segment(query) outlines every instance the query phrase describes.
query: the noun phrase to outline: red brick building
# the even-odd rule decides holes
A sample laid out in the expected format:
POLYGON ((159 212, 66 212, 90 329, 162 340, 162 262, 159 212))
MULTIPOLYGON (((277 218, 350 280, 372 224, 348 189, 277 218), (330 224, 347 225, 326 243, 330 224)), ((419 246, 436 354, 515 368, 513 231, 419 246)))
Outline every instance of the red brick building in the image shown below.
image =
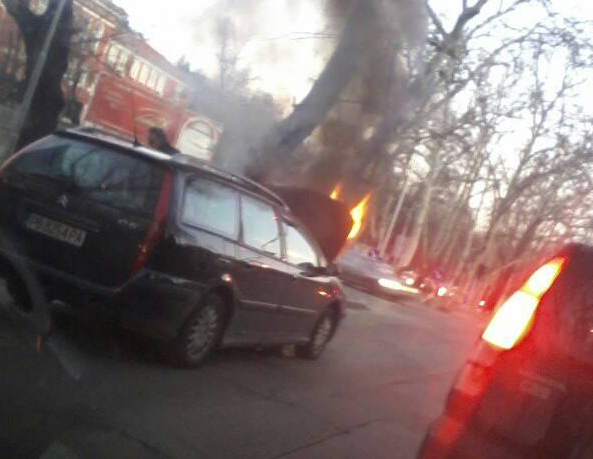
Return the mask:
MULTIPOLYGON (((99 127, 131 138, 136 133, 140 142, 145 142, 148 127, 159 126, 166 130, 173 144, 186 153, 209 160, 220 137, 221 127, 205 117, 191 111, 188 107, 189 101, 194 99, 192 88, 195 80, 190 73, 172 64, 149 45, 142 35, 129 28, 127 12, 107 0, 74 0, 75 28, 78 32, 73 36, 69 67, 63 83, 63 88, 67 103, 62 120, 65 124, 77 124, 99 127)), ((10 81, 22 80, 24 74, 25 54, 16 26, 0 1, 0 74, 10 81)), ((46 9, 48 0, 31 0, 31 10, 40 13, 46 9)))

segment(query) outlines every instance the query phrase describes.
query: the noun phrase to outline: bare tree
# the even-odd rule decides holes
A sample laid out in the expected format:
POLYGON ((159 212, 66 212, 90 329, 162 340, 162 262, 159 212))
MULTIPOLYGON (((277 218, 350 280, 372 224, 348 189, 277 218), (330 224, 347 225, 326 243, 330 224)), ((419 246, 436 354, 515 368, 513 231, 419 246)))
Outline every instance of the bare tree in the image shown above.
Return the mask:
POLYGON ((231 18, 226 16, 221 16, 216 19, 214 32, 218 49, 216 57, 218 64, 218 82, 221 93, 237 93, 247 91, 248 86, 252 79, 249 68, 241 65, 241 57, 246 41, 237 36, 236 26, 231 18))
POLYGON ((291 114, 276 125, 262 145, 257 146, 260 158, 259 162, 253 166, 251 173, 260 177, 265 176, 269 166, 268 162, 275 157, 283 158, 291 155, 324 119, 352 78, 359 68, 362 61, 368 50, 372 48, 372 40, 377 19, 374 2, 366 0, 353 0, 347 20, 335 49, 327 64, 302 102, 295 106, 291 114))

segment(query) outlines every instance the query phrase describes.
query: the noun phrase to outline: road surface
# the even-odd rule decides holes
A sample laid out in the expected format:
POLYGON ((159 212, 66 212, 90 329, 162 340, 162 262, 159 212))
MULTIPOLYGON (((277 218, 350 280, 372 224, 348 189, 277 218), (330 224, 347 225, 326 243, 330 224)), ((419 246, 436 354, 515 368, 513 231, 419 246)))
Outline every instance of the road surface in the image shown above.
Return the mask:
POLYGON ((99 458, 310 459, 387 458, 412 459, 429 423, 440 411, 447 391, 456 372, 479 332, 479 323, 467 315, 447 313, 412 304, 394 304, 350 290, 352 306, 341 330, 318 362, 303 361, 285 354, 237 350, 220 351, 198 370, 169 369, 157 359, 151 347, 105 324, 60 313, 52 340, 37 353, 33 335, 26 332, 20 316, 7 306, 0 307, 0 404, 2 411, 0 426, 0 458, 39 459, 51 445, 53 453, 45 457, 99 458))

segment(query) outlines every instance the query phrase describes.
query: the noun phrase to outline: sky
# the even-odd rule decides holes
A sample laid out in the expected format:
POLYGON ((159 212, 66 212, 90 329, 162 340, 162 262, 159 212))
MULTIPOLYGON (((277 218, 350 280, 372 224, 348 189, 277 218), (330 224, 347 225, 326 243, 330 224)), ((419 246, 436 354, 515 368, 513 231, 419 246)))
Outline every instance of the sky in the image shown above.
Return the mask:
POLYGON ((286 102, 298 101, 306 95, 313 80, 322 69, 326 59, 326 53, 321 52, 322 45, 328 40, 309 38, 308 33, 322 31, 327 27, 323 11, 323 1, 307 0, 204 0, 193 2, 182 0, 167 0, 165 9, 162 2, 148 2, 144 0, 114 0, 116 4, 124 8, 129 14, 132 27, 144 34, 151 44, 173 62, 184 56, 194 69, 200 70, 209 76, 215 76, 217 67, 217 49, 213 34, 213 19, 220 14, 230 15, 239 26, 237 33, 240 43, 240 66, 249 65, 253 79, 251 85, 253 89, 265 91, 286 102))
MULTIPOLYGON (((238 35, 241 42, 241 65, 248 65, 252 73, 251 89, 270 93, 280 102, 291 103, 300 101, 307 93, 313 81, 322 69, 330 50, 328 39, 313 38, 310 34, 327 30, 323 0, 202 0, 191 2, 184 0, 168 0, 164 2, 149 2, 145 0, 113 0, 128 12, 131 24, 136 30, 144 34, 151 44, 173 62, 184 56, 194 68, 212 77, 216 74, 216 46, 213 37, 213 20, 222 13, 228 15, 239 25, 238 35)), ((553 8, 561 13, 593 20, 593 3, 588 0, 553 0, 553 8)), ((445 26, 451 27, 451 22, 459 12, 461 0, 432 0, 431 4, 445 19, 445 26)), ((499 1, 491 1, 490 7, 496 7, 499 1)), ((526 24, 533 21, 533 17, 525 17, 526 24)))

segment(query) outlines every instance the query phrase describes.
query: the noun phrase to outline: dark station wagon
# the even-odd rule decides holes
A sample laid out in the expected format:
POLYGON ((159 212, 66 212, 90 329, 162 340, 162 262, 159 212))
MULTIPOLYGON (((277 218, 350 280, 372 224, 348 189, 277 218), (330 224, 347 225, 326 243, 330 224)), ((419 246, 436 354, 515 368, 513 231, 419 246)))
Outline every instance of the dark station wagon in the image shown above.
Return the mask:
POLYGON ((123 326, 160 340, 172 363, 183 366, 195 366, 218 346, 253 346, 294 344, 300 356, 316 359, 333 336, 344 313, 344 296, 336 279, 332 262, 346 239, 351 223, 346 208, 324 196, 307 190, 277 188, 274 192, 258 184, 183 155, 170 157, 94 130, 58 132, 29 146, 6 162, 0 170, 0 268, 10 293, 24 309, 31 304, 31 279, 41 286, 44 302, 56 300, 79 307, 98 305, 110 311, 123 326))

